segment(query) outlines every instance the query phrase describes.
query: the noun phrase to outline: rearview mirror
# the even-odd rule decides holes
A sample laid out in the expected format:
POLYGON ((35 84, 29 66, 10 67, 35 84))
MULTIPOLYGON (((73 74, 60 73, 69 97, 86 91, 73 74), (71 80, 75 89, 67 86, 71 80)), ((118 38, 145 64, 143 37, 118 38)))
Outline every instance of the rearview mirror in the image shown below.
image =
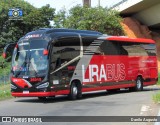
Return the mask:
POLYGON ((15 47, 17 43, 9 43, 11 44, 7 44, 4 48, 3 53, 2 55, 5 60, 6 58, 8 62, 9 61, 12 59, 7 59, 8 57, 12 55, 14 48, 15 47))

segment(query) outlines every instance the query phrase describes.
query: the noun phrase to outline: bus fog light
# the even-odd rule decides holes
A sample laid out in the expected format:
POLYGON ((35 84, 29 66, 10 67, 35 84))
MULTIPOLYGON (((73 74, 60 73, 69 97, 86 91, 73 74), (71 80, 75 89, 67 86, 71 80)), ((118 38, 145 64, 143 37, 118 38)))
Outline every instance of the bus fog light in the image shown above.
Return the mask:
POLYGON ((49 83, 47 82, 45 83, 40 85, 36 87, 38 89, 43 88, 47 88, 49 85, 49 83))
POLYGON ((17 87, 15 85, 11 84, 11 89, 17 89, 17 87))

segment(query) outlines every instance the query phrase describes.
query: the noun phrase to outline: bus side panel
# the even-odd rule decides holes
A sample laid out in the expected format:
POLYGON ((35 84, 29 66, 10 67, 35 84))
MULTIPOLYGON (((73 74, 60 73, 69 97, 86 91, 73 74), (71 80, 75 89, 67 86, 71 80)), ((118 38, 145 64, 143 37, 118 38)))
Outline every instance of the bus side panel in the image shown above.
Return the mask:
POLYGON ((96 90, 101 89, 107 89, 124 88, 131 87, 135 86, 135 82, 131 80, 128 70, 128 57, 126 56, 116 56, 94 55, 92 58, 88 67, 86 66, 85 66, 87 69, 83 78, 83 82, 84 86, 94 88, 96 89, 95 87, 101 87, 96 90))
POLYGON ((157 65, 157 58, 154 56, 141 56, 137 57, 129 57, 129 70, 127 70, 131 72, 130 73, 129 75, 133 78, 132 79, 136 80, 137 76, 141 76, 143 79, 143 84, 144 86, 156 84, 158 76, 157 65))
POLYGON ((124 88, 133 87, 135 86, 135 82, 138 76, 142 76, 142 77, 144 80, 144 86, 149 85, 156 84, 157 74, 157 70, 156 57, 142 56, 136 56, 138 57, 132 56, 110 56, 98 55, 94 55, 92 58, 88 67, 86 66, 82 66, 86 68, 88 68, 87 69, 83 78, 83 81, 84 87, 88 87, 85 89, 83 89, 84 91, 95 90, 109 89, 124 88))

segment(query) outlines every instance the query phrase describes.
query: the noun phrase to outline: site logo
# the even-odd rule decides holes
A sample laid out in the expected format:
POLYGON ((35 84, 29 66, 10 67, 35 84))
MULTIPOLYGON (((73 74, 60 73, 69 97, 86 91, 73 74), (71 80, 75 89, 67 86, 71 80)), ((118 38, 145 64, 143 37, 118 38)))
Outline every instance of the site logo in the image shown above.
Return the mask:
POLYGON ((18 8, 11 8, 11 10, 10 8, 8 12, 9 20, 22 20, 23 13, 22 9, 18 8))

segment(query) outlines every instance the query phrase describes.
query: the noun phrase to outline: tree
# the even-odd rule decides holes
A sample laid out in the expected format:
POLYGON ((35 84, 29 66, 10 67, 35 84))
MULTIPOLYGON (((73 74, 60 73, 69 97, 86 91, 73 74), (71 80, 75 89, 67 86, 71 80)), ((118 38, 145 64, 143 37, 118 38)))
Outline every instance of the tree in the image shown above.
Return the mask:
POLYGON ((22 31, 23 29, 21 28, 23 24, 22 25, 23 21, 19 20, 15 21, 17 20, 9 20, 8 13, 9 9, 13 8, 14 7, 20 7, 25 10, 24 14, 30 13, 28 12, 32 9, 34 9, 34 7, 28 3, 21 0, 11 0, 13 1, 7 0, 0 0, 0 29, 0 47, 5 47, 3 46, 9 42, 13 41, 17 41, 18 38, 23 35, 24 32, 22 31))
POLYGON ((78 5, 74 7, 69 11, 69 15, 64 18, 64 11, 63 14, 60 10, 57 17, 55 22, 55 18, 54 17, 55 27, 61 27, 78 29, 93 30, 112 35, 123 35, 123 31, 121 26, 120 24, 121 18, 119 15, 119 13, 113 10, 107 9, 108 8, 96 7, 94 8, 82 7, 78 5), (57 20, 60 20, 59 24, 58 22, 57 24, 57 20), (61 23, 62 22, 64 23, 61 23))
POLYGON ((54 27, 57 28, 63 28, 66 22, 66 17, 67 19, 66 15, 66 11, 67 10, 63 9, 61 10, 57 13, 53 19, 54 21, 54 27))
POLYGON ((55 12, 55 9, 50 7, 49 5, 44 6, 40 8, 36 8, 27 2, 26 2, 23 0, 0 0, 0 38, 0 50, 8 43, 12 41, 16 41, 21 37, 26 34, 26 33, 39 28, 42 27, 51 27, 50 24, 50 20, 52 20, 54 16, 55 12), (17 7, 21 8, 23 11, 23 15, 22 20, 9 20, 8 13, 9 9, 13 8, 17 8, 17 7))
POLYGON ((40 8, 34 9, 27 15, 24 17, 25 22, 24 22, 28 29, 27 30, 27 31, 31 31, 37 29, 41 27, 51 27, 50 24, 50 22, 53 18, 55 13, 55 9, 51 8, 49 4, 47 4, 47 5, 40 8))

